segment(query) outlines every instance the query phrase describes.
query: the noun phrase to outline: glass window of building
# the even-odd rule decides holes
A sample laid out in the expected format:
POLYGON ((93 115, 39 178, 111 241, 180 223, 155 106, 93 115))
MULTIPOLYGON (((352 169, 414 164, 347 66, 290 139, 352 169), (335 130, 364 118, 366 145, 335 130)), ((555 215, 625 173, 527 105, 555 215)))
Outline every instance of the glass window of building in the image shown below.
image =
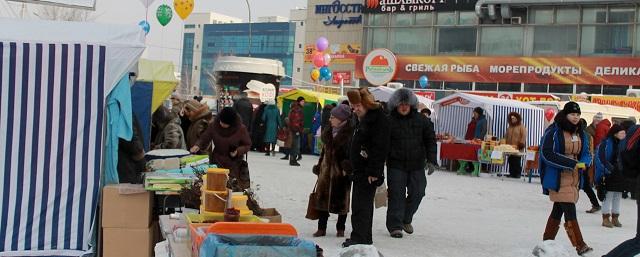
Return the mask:
POLYGON ((635 13, 635 9, 632 5, 628 7, 611 7, 609 13, 609 18, 608 22, 611 23, 633 23, 634 21, 635 13))
POLYGON ((462 25, 474 25, 478 23, 478 17, 476 13, 474 12, 460 12, 459 15, 459 24, 462 25))
POLYGON ((577 26, 534 26, 533 55, 577 55, 578 43, 578 30, 577 26))
POLYGON ((430 54, 430 51, 432 43, 432 28, 392 28, 390 31, 390 38, 389 47, 394 53, 399 54, 408 54, 423 55, 430 54))
POLYGON ((369 17, 368 25, 377 26, 388 26, 389 24, 389 15, 385 14, 370 14, 369 17))
MULTIPOLYGON (((441 81, 428 81, 428 88, 431 89, 443 89, 443 82, 441 81)), ((414 82, 418 84, 419 86, 419 82, 414 82)))
POLYGON ((476 83, 475 86, 475 90, 482 91, 497 91, 498 85, 497 83, 476 83))
POLYGON ((379 28, 375 29, 371 29, 372 38, 371 43, 371 48, 369 49, 382 48, 386 48, 387 46, 387 35, 388 30, 385 28, 379 28))
POLYGON ((533 8, 535 9, 531 9, 530 19, 531 23, 536 24, 552 24, 553 22, 554 12, 553 8, 533 8))
POLYGON ((575 24, 579 23, 579 18, 580 14, 578 9, 576 8, 557 8, 556 11, 556 23, 559 24, 575 24))
POLYGON ((569 84, 550 84, 549 87, 549 93, 559 93, 572 94, 573 92, 573 85, 569 84))
POLYGON ((633 25, 609 25, 605 26, 583 26, 582 31, 581 55, 629 55, 632 53, 633 35, 633 25))
POLYGON ((437 25, 456 25, 457 21, 456 20, 456 13, 454 12, 438 12, 437 15, 437 25))
POLYGON ((416 25, 432 25, 433 23, 433 13, 416 13, 415 22, 416 25))
POLYGON ((411 13, 400 13, 396 14, 393 14, 392 16, 392 20, 391 25, 394 26, 409 26, 413 24, 414 15, 411 13))
POLYGON ((629 86, 617 85, 604 85, 603 88, 603 94, 608 95, 626 95, 626 93, 629 88, 629 86))
POLYGON ((600 85, 576 85, 576 93, 579 94, 583 93, 590 94, 601 94, 602 92, 602 86, 600 85))
POLYGON ((443 54, 464 55, 475 54, 476 50, 476 27, 460 27, 456 28, 438 28, 438 53, 443 54))
POLYGON ((524 87, 524 92, 535 92, 546 93, 547 91, 548 85, 546 84, 525 84, 524 87))
POLYGON ((583 8, 583 13, 582 22, 585 23, 606 23, 606 20, 607 12, 606 8, 601 7, 598 7, 594 8, 583 8))
POLYGON ((472 83, 468 82, 445 82, 444 88, 448 90, 472 90, 472 83))
POLYGON ((524 31, 523 27, 483 27, 481 33, 481 55, 522 55, 522 47, 524 36, 523 37, 524 31))
POLYGON ((498 87, 498 91, 505 92, 520 92, 521 90, 521 83, 499 83, 498 87))

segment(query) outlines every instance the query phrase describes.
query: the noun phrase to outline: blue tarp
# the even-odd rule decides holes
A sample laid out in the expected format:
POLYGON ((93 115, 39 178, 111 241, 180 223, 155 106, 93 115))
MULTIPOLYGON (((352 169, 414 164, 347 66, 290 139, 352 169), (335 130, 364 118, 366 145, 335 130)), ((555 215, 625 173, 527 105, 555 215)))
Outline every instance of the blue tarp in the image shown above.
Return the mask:
POLYGON ((132 105, 133 113, 138 120, 142 131, 145 152, 148 152, 150 147, 151 125, 151 112, 153 93, 153 82, 136 82, 131 89, 131 96, 133 100, 132 105))
POLYGON ((204 257, 247 257, 251 256, 270 257, 317 257, 315 243, 294 237, 261 235, 219 235, 209 234, 201 246, 199 256, 204 257))

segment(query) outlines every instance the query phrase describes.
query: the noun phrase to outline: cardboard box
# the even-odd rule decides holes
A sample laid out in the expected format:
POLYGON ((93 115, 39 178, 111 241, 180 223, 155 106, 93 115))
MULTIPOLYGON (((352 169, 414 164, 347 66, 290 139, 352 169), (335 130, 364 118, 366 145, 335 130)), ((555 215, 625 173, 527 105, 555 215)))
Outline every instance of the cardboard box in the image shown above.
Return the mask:
POLYGON ((154 223, 151 227, 142 229, 134 228, 135 229, 121 228, 103 228, 103 257, 153 257, 155 244, 158 242, 158 224, 154 223))
POLYGON ((259 217, 261 218, 270 220, 269 221, 269 223, 282 223, 282 218, 280 213, 274 208, 265 208, 262 216, 259 217))
POLYGON ((147 191, 141 190, 132 190, 132 185, 111 185, 104 187, 103 191, 102 218, 102 228, 109 228, 148 229, 152 221, 152 206, 153 194, 147 191))

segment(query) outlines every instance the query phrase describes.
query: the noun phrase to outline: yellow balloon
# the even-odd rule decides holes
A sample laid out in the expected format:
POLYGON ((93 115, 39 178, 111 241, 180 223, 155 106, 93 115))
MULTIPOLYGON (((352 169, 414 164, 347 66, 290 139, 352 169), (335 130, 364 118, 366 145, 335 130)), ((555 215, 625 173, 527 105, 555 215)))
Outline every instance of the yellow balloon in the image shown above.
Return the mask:
POLYGON ((314 82, 318 80, 320 76, 320 71, 317 69, 313 69, 311 72, 311 78, 314 82))
POLYGON ((192 0, 174 0, 174 8, 177 14, 184 20, 191 14, 194 8, 194 1, 192 0))

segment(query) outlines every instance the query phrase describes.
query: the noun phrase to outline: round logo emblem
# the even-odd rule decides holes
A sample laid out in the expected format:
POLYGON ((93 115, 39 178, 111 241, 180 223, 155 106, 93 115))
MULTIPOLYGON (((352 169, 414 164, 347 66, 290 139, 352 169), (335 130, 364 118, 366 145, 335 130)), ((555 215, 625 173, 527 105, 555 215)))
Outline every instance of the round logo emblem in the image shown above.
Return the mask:
POLYGON ((366 80, 373 85, 380 86, 384 85, 393 80, 397 70, 397 61, 396 57, 390 50, 386 49, 375 49, 368 54, 365 58, 363 64, 363 72, 366 80))

